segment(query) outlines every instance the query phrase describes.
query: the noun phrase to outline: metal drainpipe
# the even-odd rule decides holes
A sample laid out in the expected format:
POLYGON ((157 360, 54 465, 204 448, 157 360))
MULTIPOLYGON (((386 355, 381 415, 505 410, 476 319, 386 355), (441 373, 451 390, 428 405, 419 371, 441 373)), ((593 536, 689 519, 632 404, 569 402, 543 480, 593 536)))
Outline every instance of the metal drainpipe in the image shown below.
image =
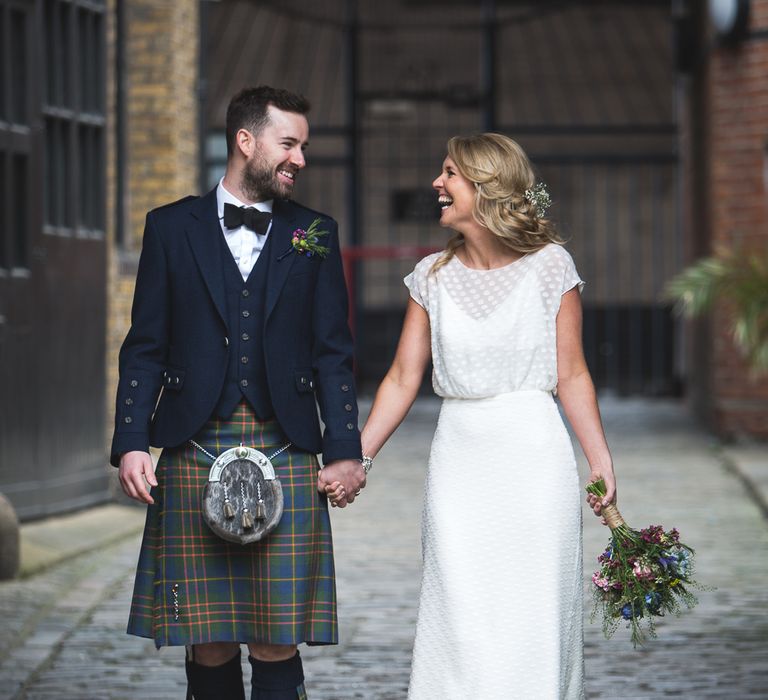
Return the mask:
MULTIPOLYGON (((359 81, 358 58, 359 25, 356 0, 347 0, 346 7, 347 18, 346 37, 346 56, 347 60, 346 73, 347 95, 348 150, 347 183, 349 244, 354 247, 360 246, 361 200, 362 193, 360 185, 362 170, 359 100, 359 81)), ((356 259, 349 259, 349 264, 354 266, 351 277, 353 281, 352 288, 348 290, 354 307, 352 323, 354 329, 360 329, 359 293, 360 287, 359 263, 356 259)))
POLYGON ((497 32, 496 25, 496 0, 483 0, 482 8, 483 18, 483 47, 482 70, 482 95, 484 111, 483 116, 483 122, 484 130, 489 132, 496 130, 496 38, 497 32))

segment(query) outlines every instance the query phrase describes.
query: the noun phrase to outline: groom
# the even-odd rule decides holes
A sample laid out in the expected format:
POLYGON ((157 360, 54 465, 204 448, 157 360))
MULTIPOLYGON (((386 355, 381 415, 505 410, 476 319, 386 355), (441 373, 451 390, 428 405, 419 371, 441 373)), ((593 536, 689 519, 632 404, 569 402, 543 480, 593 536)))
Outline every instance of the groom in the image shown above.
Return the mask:
POLYGON ((332 551, 326 497, 316 491, 317 453, 322 453, 325 483, 339 482, 349 503, 364 485, 352 364, 352 340, 347 324, 347 299, 335 220, 290 201, 308 142, 307 99, 284 90, 264 86, 243 90, 232 99, 226 117, 227 171, 215 189, 202 197, 188 197, 148 213, 132 311, 132 326, 121 349, 115 432, 110 457, 126 494, 149 505, 128 630, 132 634, 154 638, 156 645, 186 645, 188 684, 194 699, 244 698, 239 645, 247 642, 252 671, 252 700, 290 700, 305 697, 298 643, 337 643, 337 628, 332 551), (260 450, 266 438, 293 446, 273 461, 284 490, 285 508, 280 524, 265 540, 241 547, 218 538, 200 519, 200 498, 212 462, 188 442, 190 438, 218 453, 243 442, 260 450), (294 241, 313 225, 323 233, 316 245, 303 248, 294 241), (148 450, 150 444, 164 448, 156 475, 148 450), (325 427, 321 435, 317 404, 325 427))

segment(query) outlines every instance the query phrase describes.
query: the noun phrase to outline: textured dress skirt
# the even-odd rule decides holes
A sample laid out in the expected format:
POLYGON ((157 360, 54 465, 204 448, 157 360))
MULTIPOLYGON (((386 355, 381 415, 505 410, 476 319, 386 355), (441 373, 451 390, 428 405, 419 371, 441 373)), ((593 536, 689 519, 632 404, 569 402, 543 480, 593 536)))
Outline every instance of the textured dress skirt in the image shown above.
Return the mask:
MULTIPOLYGON (((153 639, 157 647, 222 642, 282 644, 336 644, 338 639, 335 581, 331 533, 326 497, 316 491, 318 463, 315 456, 291 447, 272 460, 284 493, 284 511, 278 526, 264 540, 246 545, 224 541, 210 530, 201 516, 201 501, 212 460, 190 444, 163 451, 156 472, 159 485, 151 490, 155 503, 148 508, 127 633, 153 639)), ((259 421, 248 406, 242 403, 228 420, 211 420, 193 439, 214 456, 243 443, 270 455, 288 442, 275 421, 259 421)))
POLYGON ((583 698, 581 521, 580 488, 571 442, 550 392, 533 390, 508 393, 485 399, 444 399, 433 443, 427 474, 423 519, 423 576, 409 695, 410 700, 545 700, 583 698))

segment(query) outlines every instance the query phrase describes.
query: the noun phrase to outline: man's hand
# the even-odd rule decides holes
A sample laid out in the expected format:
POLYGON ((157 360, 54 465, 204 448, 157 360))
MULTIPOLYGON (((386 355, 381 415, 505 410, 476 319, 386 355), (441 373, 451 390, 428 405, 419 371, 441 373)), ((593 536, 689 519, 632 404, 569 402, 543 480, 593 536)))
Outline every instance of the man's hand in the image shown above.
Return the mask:
POLYGON ((319 473, 317 487, 318 491, 327 495, 331 500, 332 506, 344 507, 355 500, 361 489, 365 487, 366 481, 365 472, 360 461, 354 460, 340 460, 334 461, 325 466, 319 473))
POLYGON ((140 451, 133 451, 122 454, 120 461, 119 477, 123 491, 130 497, 143 503, 152 504, 155 502, 150 495, 145 483, 148 483, 152 486, 157 486, 152 458, 148 452, 140 451))

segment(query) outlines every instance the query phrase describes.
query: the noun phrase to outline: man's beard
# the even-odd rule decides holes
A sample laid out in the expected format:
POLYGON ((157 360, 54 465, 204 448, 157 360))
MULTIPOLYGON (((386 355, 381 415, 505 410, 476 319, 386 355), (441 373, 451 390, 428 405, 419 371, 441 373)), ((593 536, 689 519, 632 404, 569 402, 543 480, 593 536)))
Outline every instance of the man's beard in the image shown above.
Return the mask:
MULTIPOLYGON (((246 162, 242 177, 242 189, 251 201, 263 201, 271 199, 286 199, 292 194, 292 186, 279 181, 276 168, 272 168, 260 155, 255 154, 246 162)), ((284 167, 289 173, 294 171, 289 167, 284 167)), ((281 168, 285 165, 281 164, 281 168)))

